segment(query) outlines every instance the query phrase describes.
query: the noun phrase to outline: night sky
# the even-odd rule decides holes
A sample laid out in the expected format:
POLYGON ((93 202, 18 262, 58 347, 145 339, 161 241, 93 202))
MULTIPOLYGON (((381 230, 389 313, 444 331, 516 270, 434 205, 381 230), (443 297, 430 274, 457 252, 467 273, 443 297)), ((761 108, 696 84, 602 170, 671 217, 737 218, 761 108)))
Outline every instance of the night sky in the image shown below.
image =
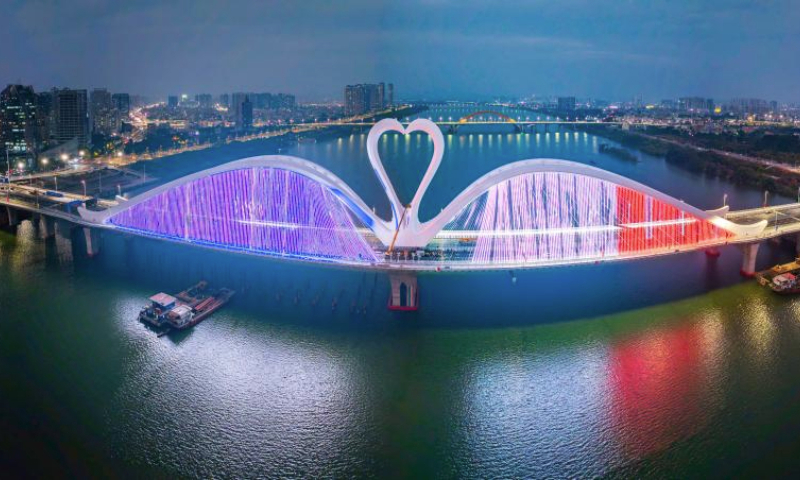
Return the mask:
POLYGON ((366 1, 212 1, 0 0, 0 83, 21 82, 40 89, 54 86, 97 87, 150 95, 236 91, 283 91, 296 93, 301 100, 339 99, 345 83, 393 81, 401 99, 489 98, 493 96, 562 95, 627 100, 638 94, 651 101, 686 95, 708 96, 721 99, 744 95, 790 102, 800 100, 800 4, 795 0, 722 0, 646 1, 604 0, 494 1, 448 0, 366 1))

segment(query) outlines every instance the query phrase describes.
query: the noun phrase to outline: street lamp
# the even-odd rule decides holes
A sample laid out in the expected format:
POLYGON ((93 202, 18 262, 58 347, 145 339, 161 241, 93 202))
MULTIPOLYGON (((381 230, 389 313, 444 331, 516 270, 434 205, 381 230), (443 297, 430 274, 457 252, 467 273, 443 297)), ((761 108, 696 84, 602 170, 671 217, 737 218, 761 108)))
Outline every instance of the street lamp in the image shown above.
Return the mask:
POLYGON ((69 157, 68 156, 66 153, 62 153, 60 156, 60 159, 63 161, 67 161, 69 157))
POLYGON ((84 197, 88 196, 87 195, 87 190, 86 183, 85 179, 82 179, 81 181, 83 188, 84 197))

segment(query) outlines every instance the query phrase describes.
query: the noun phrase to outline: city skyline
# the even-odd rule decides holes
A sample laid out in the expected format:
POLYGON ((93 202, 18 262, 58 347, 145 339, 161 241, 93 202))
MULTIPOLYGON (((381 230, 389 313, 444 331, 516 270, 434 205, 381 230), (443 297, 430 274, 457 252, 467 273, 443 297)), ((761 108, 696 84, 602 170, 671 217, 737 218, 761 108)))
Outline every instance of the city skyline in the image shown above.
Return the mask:
POLYGON ((97 88, 159 96, 175 93, 209 93, 241 91, 291 91, 304 101, 341 99, 341 85, 390 79, 402 86, 401 99, 486 99, 495 96, 521 97, 536 93, 617 100, 640 96, 648 100, 693 95, 717 98, 755 97, 790 102, 800 100, 796 87, 800 76, 800 46, 781 40, 799 32, 799 13, 786 2, 778 1, 754 8, 746 2, 707 2, 703 5, 660 2, 645 7, 631 4, 570 2, 512 2, 487 8, 472 2, 414 1, 393 5, 359 1, 338 2, 335 7, 314 2, 291 6, 243 2, 226 9, 209 2, 125 5, 86 0, 42 8, 39 2, 12 2, 5 9, 11 20, 0 36, 0 78, 6 83, 32 84, 38 91, 52 87, 97 88), (225 71, 226 75, 207 75, 208 71, 225 71), (570 22, 556 21, 569 16, 570 22))

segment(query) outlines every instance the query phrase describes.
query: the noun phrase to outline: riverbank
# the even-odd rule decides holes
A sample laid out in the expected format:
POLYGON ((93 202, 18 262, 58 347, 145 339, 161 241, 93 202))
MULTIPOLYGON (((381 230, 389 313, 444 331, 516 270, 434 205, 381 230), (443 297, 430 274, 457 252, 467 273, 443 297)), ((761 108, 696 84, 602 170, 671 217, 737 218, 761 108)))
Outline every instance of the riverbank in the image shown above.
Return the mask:
POLYGON ((679 166, 689 171, 727 180, 736 184, 766 190, 772 193, 789 197, 796 197, 800 184, 800 174, 792 170, 753 159, 746 159, 738 154, 714 151, 687 144, 682 144, 674 140, 662 138, 645 130, 644 132, 625 130, 610 126, 592 125, 582 127, 583 131, 617 142, 626 147, 637 149, 650 155, 662 157, 669 163, 679 166))

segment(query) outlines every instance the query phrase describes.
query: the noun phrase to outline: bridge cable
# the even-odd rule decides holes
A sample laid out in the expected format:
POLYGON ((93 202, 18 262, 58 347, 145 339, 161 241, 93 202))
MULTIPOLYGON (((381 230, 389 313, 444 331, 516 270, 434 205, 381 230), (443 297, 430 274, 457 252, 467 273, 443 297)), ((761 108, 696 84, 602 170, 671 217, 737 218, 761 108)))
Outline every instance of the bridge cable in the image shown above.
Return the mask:
POLYGON ((405 206, 399 222, 398 224, 391 243, 388 250, 387 249, 386 255, 391 255, 398 235, 404 219, 407 212, 410 207, 410 204, 405 206))

